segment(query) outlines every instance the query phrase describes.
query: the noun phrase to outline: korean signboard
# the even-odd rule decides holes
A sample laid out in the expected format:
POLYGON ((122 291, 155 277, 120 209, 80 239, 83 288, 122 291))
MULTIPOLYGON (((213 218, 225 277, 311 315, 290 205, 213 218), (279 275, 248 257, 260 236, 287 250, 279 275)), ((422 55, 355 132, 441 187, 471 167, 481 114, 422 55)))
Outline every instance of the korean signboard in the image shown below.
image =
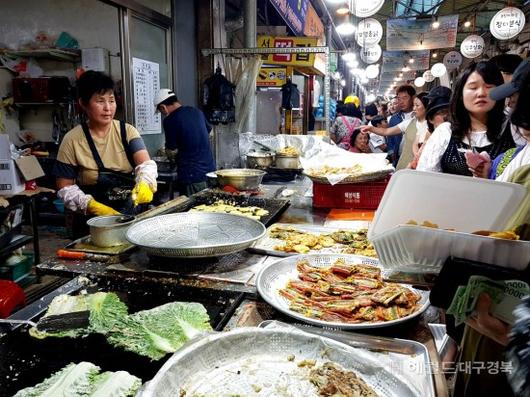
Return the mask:
POLYGON ((512 7, 508 7, 501 10, 494 16, 490 22, 490 31, 494 37, 500 40, 507 40, 515 37, 523 30, 525 23, 525 15, 520 9, 512 7))
POLYGON ((358 22, 357 30, 355 34, 357 43, 362 47, 369 47, 375 45, 379 43, 383 36, 383 29, 381 23, 377 20, 373 18, 367 18, 358 22))
POLYGON ((297 36, 322 37, 324 33, 324 27, 318 15, 309 0, 269 0, 273 5, 289 27, 297 36))
POLYGON ((261 67, 257 77, 256 84, 259 87, 280 87, 286 83, 286 68, 261 67))
POLYGON ((464 39, 460 46, 460 53, 467 58, 475 58, 479 56, 483 53, 485 46, 484 40, 481 36, 475 35, 470 35, 464 39))
MULTIPOLYGON (((307 37, 284 37, 262 36, 258 36, 257 44, 259 48, 295 48, 312 47, 317 46, 317 38, 307 37)), ((307 53, 299 53, 297 54, 269 54, 263 56, 263 63, 268 64, 275 64, 306 67, 313 67, 315 60, 315 54, 307 53)))
POLYGON ((411 20, 409 19, 397 19, 387 20, 387 50, 409 50, 451 48, 455 47, 457 34, 458 22, 458 15, 451 15, 437 18, 440 25, 437 29, 432 28, 432 19, 411 20))
POLYGON ((420 51, 411 51, 407 52, 403 51, 383 51, 383 71, 401 71, 406 66, 410 70, 424 70, 429 69, 429 63, 430 51, 426 50, 420 51), (409 63, 410 58, 415 62, 409 63))

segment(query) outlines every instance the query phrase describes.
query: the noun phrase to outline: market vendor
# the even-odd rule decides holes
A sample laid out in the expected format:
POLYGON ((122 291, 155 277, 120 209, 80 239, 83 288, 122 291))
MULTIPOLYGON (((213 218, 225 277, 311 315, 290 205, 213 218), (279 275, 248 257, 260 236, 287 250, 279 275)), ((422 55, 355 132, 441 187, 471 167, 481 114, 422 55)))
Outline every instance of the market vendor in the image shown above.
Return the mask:
POLYGON ((64 201, 66 208, 77 213, 91 216, 112 215, 122 213, 130 213, 134 207, 151 202, 157 187, 157 164, 150 158, 140 134, 133 126, 114 119, 116 111, 116 103, 113 80, 102 72, 88 71, 81 75, 77 83, 79 103, 86 115, 87 121, 75 127, 66 134, 60 146, 54 170, 59 198, 64 201))
POLYGON ((207 188, 207 179, 206 174, 216 170, 215 164, 209 142, 209 133, 212 128, 207 121, 203 113, 199 109, 189 106, 184 106, 179 102, 175 92, 166 88, 159 91, 154 101, 155 111, 162 113, 165 117, 163 123, 166 141, 165 146, 168 151, 176 152, 177 174, 177 187, 180 195, 191 195, 207 188))

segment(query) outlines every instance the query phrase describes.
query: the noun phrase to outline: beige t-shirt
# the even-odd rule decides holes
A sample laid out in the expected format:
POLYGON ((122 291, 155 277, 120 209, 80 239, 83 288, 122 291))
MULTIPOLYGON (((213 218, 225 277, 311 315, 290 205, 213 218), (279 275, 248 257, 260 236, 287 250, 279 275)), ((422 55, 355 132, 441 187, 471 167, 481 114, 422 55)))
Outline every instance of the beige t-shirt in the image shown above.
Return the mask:
MULTIPOLYGON (((68 132, 65 136, 60 146, 57 158, 58 161, 77 168, 77 183, 80 185, 92 185, 96 184, 98 176, 98 168, 91 151, 81 126, 80 124, 68 132)), ((91 135, 103 164, 106 168, 115 171, 126 173, 132 173, 133 169, 127 157, 124 146, 121 141, 120 128, 120 121, 113 120, 110 130, 106 137, 102 138, 91 135)), ((140 135, 136 128, 126 123, 126 133, 128 143, 137 138, 141 139, 140 135)))

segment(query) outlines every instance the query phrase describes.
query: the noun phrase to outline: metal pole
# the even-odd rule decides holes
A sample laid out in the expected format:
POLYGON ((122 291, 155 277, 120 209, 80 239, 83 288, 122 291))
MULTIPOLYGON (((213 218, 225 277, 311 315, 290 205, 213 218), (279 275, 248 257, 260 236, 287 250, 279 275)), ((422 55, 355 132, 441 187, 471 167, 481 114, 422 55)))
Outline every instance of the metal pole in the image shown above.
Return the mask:
MULTIPOLYGON (((257 13, 257 0, 244 0, 244 44, 246 48, 252 48, 256 47, 257 13)), ((254 85, 252 95, 249 96, 249 100, 246 104, 248 115, 245 131, 240 131, 243 132, 248 131, 256 133, 256 93, 255 82, 254 85)), ((256 78, 254 75, 254 82, 256 78)))
POLYGON ((330 57, 332 34, 332 25, 328 22, 326 32, 326 46, 328 47, 328 51, 325 55, 325 65, 324 88, 324 105, 325 129, 329 134, 330 128, 330 66, 330 57))

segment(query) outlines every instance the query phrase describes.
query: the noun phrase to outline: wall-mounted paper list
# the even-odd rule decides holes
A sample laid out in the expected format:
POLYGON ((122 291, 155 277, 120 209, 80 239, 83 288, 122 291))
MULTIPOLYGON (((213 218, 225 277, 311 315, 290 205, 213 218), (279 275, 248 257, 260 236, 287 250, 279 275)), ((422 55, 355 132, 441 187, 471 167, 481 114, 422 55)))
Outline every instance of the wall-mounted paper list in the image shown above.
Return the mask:
POLYGON ((141 134, 156 134, 161 133, 161 117, 159 113, 155 114, 154 99, 156 94, 160 88, 160 78, 159 65, 160 64, 136 58, 133 58, 133 68, 134 100, 135 126, 141 134))

